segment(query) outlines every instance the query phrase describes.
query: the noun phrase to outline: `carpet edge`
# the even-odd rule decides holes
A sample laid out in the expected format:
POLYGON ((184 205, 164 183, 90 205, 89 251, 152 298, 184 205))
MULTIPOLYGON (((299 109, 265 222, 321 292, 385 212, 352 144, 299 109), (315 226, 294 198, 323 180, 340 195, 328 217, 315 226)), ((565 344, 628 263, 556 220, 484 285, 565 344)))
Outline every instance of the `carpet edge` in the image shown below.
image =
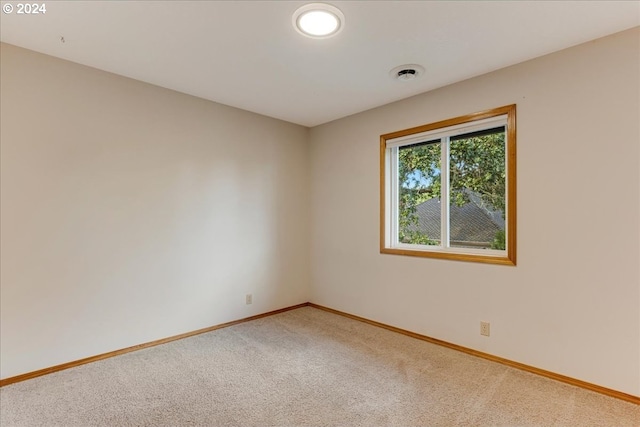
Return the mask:
POLYGON ((640 406, 640 397, 574 378, 535 367, 469 348, 393 326, 355 315, 313 303, 309 302, 307 306, 335 314, 378 327, 410 337, 458 351, 487 360, 558 381, 564 383, 599 393, 611 397, 623 400, 640 406))
POLYGON ((224 328, 270 316, 304 307, 309 306, 309 302, 299 304, 279 309, 224 323, 192 331, 181 334, 128 347, 88 357, 33 371, 2 379, 0 379, 0 388, 12 384, 24 381, 79 366, 86 364, 159 345, 186 338, 224 328))

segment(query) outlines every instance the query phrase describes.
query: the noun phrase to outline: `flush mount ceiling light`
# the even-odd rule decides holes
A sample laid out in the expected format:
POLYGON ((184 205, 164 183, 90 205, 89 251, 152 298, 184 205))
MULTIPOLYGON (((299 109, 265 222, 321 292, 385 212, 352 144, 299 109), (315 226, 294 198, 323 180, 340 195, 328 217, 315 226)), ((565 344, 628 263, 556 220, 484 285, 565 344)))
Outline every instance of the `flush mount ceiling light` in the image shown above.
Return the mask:
POLYGON ((339 9, 331 5, 323 3, 311 3, 298 8, 293 15, 293 23, 294 27, 299 33, 312 38, 325 38, 333 36, 341 31, 344 25, 344 16, 339 9))
POLYGON ((415 64, 406 64, 393 68, 389 73, 392 78, 402 81, 409 81, 414 80, 422 76, 425 70, 422 66, 415 64))

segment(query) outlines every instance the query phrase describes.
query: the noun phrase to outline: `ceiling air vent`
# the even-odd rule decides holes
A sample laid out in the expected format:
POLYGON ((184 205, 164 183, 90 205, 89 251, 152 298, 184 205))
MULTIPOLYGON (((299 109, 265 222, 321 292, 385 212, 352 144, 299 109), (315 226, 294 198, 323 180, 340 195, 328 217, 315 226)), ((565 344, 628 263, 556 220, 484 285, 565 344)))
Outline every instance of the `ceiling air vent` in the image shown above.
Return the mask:
POLYGON ((390 75, 395 79, 402 81, 411 81, 416 79, 420 77, 424 73, 424 69, 422 66, 415 64, 407 64, 396 67, 390 71, 390 75))

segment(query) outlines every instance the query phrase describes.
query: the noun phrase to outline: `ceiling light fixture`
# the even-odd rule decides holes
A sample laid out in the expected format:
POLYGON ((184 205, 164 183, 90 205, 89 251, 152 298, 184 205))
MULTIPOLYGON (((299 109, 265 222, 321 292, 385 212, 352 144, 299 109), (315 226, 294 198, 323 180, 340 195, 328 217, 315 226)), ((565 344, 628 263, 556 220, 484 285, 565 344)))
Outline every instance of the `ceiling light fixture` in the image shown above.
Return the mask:
POLYGON ((390 76, 395 79, 402 81, 410 81, 414 80, 418 78, 423 74, 425 70, 422 66, 415 64, 407 64, 396 67, 389 72, 390 76))
POLYGON ((341 11, 337 8, 331 5, 323 3, 311 3, 298 8, 293 15, 293 23, 294 27, 299 33, 312 38, 327 38, 335 35, 341 31, 344 26, 345 18, 341 11))

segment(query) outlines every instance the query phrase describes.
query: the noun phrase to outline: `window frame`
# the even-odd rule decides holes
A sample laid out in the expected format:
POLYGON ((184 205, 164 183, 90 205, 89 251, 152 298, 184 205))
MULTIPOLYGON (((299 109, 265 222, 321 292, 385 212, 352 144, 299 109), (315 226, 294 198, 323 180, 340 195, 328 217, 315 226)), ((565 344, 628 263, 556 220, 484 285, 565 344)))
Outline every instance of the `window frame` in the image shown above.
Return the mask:
MULTIPOLYGON (((516 104, 509 105, 386 134, 380 136, 380 253, 496 264, 516 266, 516 104), (392 149, 437 138, 445 134, 447 139, 456 133, 464 133, 473 128, 491 127, 503 115, 505 119, 505 147, 506 187, 505 222, 506 250, 476 249, 410 244, 397 242, 398 221, 391 218, 393 193, 398 193, 392 187, 395 180, 391 178, 393 173, 397 174, 397 165, 393 165, 390 154, 392 149)), ((443 158, 448 155, 448 144, 443 143, 441 147, 443 158)), ((447 225, 450 221, 448 214, 448 202, 443 211, 447 212, 447 225)), ((448 175, 448 164, 445 169, 448 175)), ((442 181, 449 181, 448 177, 442 181)))

